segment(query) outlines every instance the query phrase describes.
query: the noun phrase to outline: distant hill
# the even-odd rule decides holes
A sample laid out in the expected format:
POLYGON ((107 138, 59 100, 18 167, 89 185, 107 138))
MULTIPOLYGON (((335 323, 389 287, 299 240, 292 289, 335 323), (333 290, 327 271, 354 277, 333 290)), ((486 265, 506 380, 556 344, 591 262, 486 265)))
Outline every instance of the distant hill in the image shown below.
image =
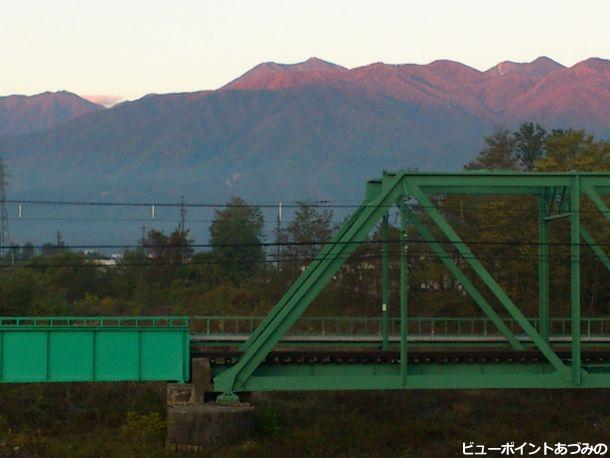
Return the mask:
POLYGON ((276 90, 297 85, 310 84, 330 79, 339 76, 339 74, 348 72, 347 68, 313 57, 301 63, 293 64, 281 64, 273 62, 268 62, 259 64, 238 78, 226 85, 223 89, 235 89, 250 90, 263 89, 276 90))
POLYGON ((555 71, 564 69, 566 67, 547 57, 542 56, 529 63, 517 63, 510 61, 505 61, 500 63, 486 71, 485 74, 492 77, 499 77, 511 75, 517 75, 538 78, 544 77, 555 71))
POLYGON ((46 197, 120 200, 175 201, 183 194, 191 201, 222 201, 234 193, 252 201, 271 201, 309 198, 358 200, 362 196, 364 180, 378 175, 382 169, 412 168, 456 171, 480 151, 483 136, 497 126, 513 127, 524 121, 536 121, 550 128, 563 127, 584 128, 602 137, 610 138, 610 61, 592 58, 567 68, 543 56, 528 64, 505 62, 483 72, 457 62, 442 60, 425 65, 391 65, 380 63, 349 69, 315 58, 293 65, 262 63, 218 90, 148 96, 104 110, 94 105, 86 115, 66 117, 64 122, 47 130, 21 135, 0 135, 0 149, 13 176, 9 193, 14 197, 46 197))
POLYGON ((88 101, 72 93, 63 91, 54 93, 47 92, 32 96, 15 95, 0 97, 0 134, 19 134, 52 128, 70 119, 84 114, 104 110, 102 106, 88 101))

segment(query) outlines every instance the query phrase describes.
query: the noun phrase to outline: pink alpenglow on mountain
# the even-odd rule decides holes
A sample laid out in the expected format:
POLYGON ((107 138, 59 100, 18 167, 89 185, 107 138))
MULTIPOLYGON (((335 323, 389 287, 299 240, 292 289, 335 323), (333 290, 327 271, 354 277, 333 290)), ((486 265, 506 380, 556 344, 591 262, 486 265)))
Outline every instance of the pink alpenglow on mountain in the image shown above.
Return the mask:
POLYGON ((32 96, 15 95, 0 97, 0 134, 18 134, 32 131, 49 129, 70 119, 88 113, 104 110, 104 107, 84 99, 72 93, 61 91, 56 93, 47 92, 32 96))
POLYGON ((551 126, 586 128, 597 131, 610 129, 610 78, 609 73, 610 61, 596 58, 589 59, 569 68, 545 56, 528 63, 505 61, 483 72, 460 63, 447 60, 438 60, 426 65, 406 64, 395 65, 376 63, 357 68, 349 69, 315 58, 296 64, 281 64, 270 62, 260 64, 225 86, 220 90, 279 90, 306 86, 330 87, 340 85, 353 87, 370 94, 378 94, 413 104, 425 110, 446 106, 454 107, 488 122, 499 124, 511 124, 523 121, 535 121, 551 126))

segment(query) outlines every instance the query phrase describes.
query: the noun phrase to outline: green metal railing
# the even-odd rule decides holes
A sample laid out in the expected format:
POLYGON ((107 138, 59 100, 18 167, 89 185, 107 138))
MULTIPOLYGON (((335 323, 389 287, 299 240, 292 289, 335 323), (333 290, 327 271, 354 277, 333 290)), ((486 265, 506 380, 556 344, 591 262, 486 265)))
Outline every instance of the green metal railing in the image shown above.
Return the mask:
MULTIPOLYGON (((325 336, 339 336, 348 335, 374 336, 382 334, 383 317, 301 317, 286 335, 325 336)), ((408 319, 408 335, 425 336, 475 336, 492 337, 501 335, 491 320, 481 317, 414 317, 408 319)), ((265 318, 256 316, 195 316, 190 319, 191 333, 205 335, 230 335, 249 336, 265 318)), ((587 317, 581 319, 581 333, 583 337, 610 337, 610 317, 587 317)), ((550 323, 551 336, 566 336, 571 334, 571 318, 551 318, 550 323)), ((388 331, 389 335, 400 335, 400 318, 390 318, 388 331)), ((521 334, 520 325, 513 318, 502 318, 506 325, 514 334, 521 334)), ((536 318, 528 318, 536 330, 540 330, 540 320, 536 318)))
POLYGON ((120 317, 114 316, 84 316, 76 317, 56 316, 30 317, 0 317, 0 327, 22 327, 26 326, 39 327, 100 327, 104 328, 113 327, 129 327, 133 328, 150 327, 158 328, 162 327, 179 328, 189 327, 189 318, 182 316, 165 316, 161 317, 155 316, 139 316, 135 317, 125 316, 120 317))

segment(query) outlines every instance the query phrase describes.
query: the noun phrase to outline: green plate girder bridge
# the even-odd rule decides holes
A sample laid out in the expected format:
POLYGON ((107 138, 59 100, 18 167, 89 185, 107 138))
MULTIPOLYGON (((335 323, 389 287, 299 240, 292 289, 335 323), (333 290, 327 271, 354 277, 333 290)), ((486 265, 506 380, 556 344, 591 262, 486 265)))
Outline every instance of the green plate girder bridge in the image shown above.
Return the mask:
POLYGON ((610 219, 607 197, 610 192, 610 173, 421 173, 385 173, 381 179, 368 182, 364 201, 298 278, 266 317, 55 318, 3 318, 0 324, 0 382, 55 381, 188 380, 190 357, 209 357, 212 363, 214 389, 224 402, 237 401, 239 392, 287 390, 413 389, 432 388, 577 388, 610 387, 610 317, 581 317, 581 250, 586 244, 605 268, 610 269, 610 260, 607 253, 608 240, 595 240, 607 233, 588 226, 580 211, 585 202, 607 226, 610 219), (533 196, 537 199, 538 249, 538 317, 526 316, 459 235, 437 204, 439 195, 533 196), (382 256, 382 315, 374 318, 304 316, 305 311, 351 255, 381 222, 382 256), (461 318, 409 316, 408 265, 409 230, 417 232, 480 310, 481 317, 461 318), (559 218, 569 221, 569 251, 570 315, 564 318, 550 315, 550 230, 559 218), (392 207, 397 210, 400 222, 400 283, 399 317, 390 317, 388 213, 392 207), (460 263, 450 255, 447 246, 461 255, 460 263))
POLYGON ((189 380, 189 319, 182 317, 0 317, 0 382, 99 382, 122 381, 164 381, 171 380, 181 382, 189 380))

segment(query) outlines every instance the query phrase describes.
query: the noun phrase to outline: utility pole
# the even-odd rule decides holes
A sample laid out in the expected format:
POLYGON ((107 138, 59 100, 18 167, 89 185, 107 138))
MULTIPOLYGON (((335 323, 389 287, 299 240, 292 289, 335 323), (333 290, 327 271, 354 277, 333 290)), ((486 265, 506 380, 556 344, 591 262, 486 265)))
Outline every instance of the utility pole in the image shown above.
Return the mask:
POLYGON ((0 220, 0 254, 3 258, 5 254, 6 248, 10 243, 10 238, 8 222, 7 202, 6 190, 8 174, 6 172, 4 162, 2 157, 0 157, 0 213, 1 211, 0 220))
POLYGON ((56 236, 56 240, 57 252, 58 252, 62 251, 63 243, 63 235, 61 231, 59 230, 58 229, 56 236))
POLYGON ((140 242, 142 246, 144 246, 146 242, 146 227, 144 224, 141 228, 142 234, 140 242))
POLYGON ((280 243, 281 239, 282 221, 282 202, 278 201, 277 225, 276 228, 276 258, 277 270, 279 271, 281 270, 280 257, 280 243))
POLYGON ((184 200, 184 196, 182 194, 181 198, 180 207, 180 217, 179 230, 182 232, 186 231, 185 230, 185 225, 186 209, 184 200))

